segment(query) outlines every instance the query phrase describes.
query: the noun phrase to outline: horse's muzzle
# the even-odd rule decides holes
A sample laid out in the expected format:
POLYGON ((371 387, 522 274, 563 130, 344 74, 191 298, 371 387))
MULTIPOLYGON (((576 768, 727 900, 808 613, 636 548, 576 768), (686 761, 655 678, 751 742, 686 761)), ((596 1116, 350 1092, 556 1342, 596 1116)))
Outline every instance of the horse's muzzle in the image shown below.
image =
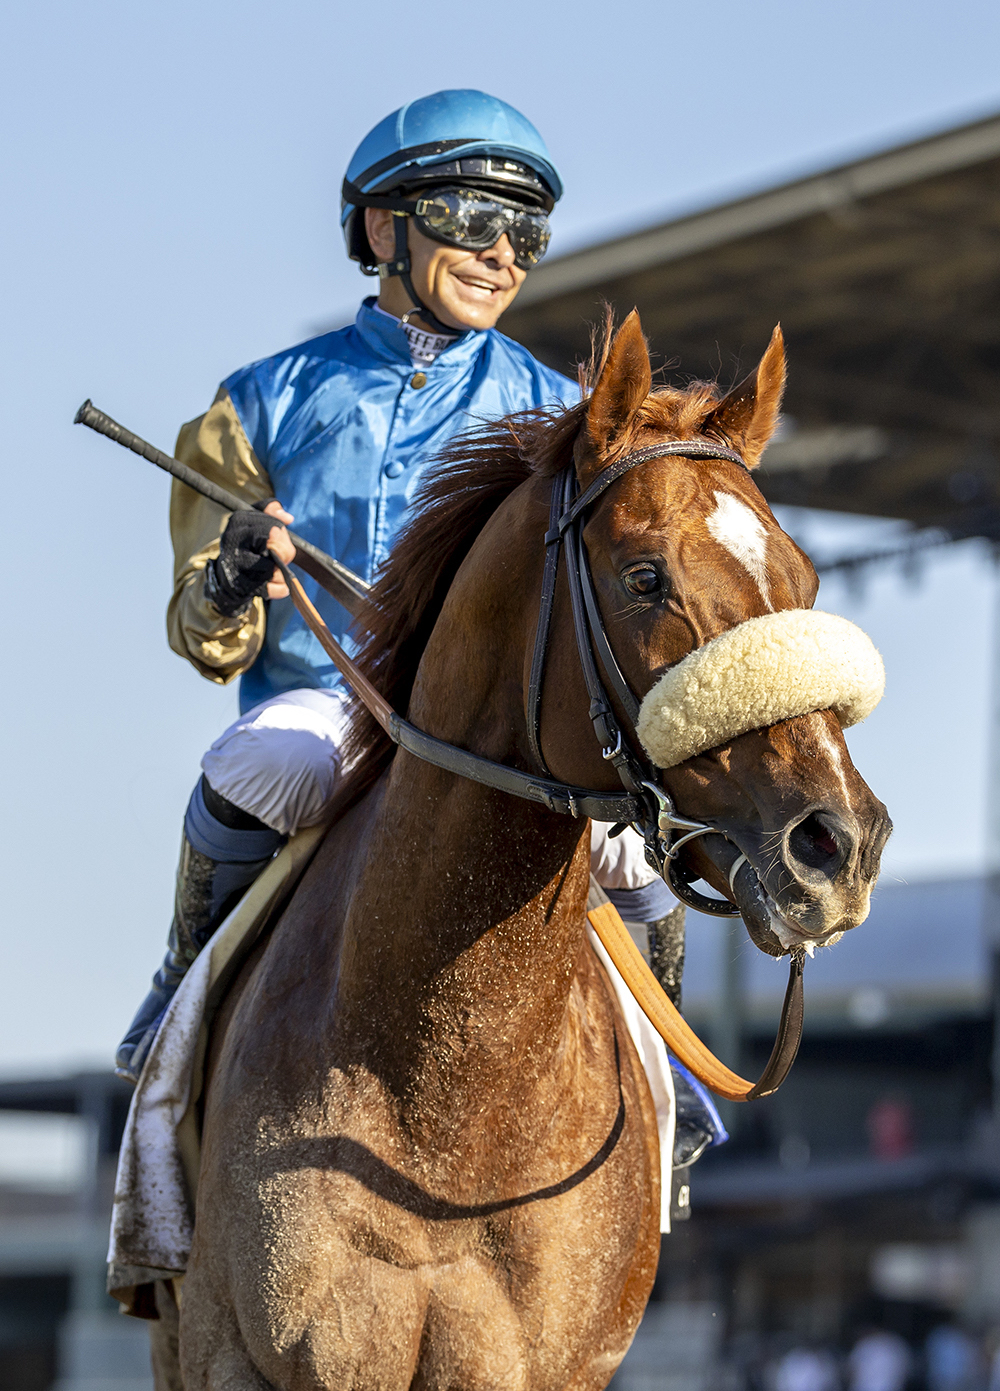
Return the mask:
POLYGON ((775 957, 803 947, 810 952, 817 946, 832 945, 846 931, 858 926, 868 916, 871 890, 876 879, 880 852, 892 828, 880 802, 871 824, 862 828, 852 813, 818 806, 797 814, 782 827, 753 836, 753 843, 739 848, 718 836, 705 837, 701 850, 714 867, 725 876, 728 892, 743 916, 749 935, 760 949, 775 957))

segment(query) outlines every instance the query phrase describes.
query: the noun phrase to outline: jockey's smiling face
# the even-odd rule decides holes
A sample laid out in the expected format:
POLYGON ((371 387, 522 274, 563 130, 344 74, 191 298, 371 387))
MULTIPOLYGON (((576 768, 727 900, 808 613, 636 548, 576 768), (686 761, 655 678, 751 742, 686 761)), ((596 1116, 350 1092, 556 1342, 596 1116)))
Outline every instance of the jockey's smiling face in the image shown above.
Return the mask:
MULTIPOLYGON (((491 328, 515 297, 527 273, 515 265, 513 249, 505 232, 493 247, 477 251, 446 245, 428 238, 407 218, 412 281, 419 297, 441 322, 459 330, 491 328)), ((366 208, 365 221, 369 243, 379 261, 391 261, 394 256, 393 214, 388 210, 366 208)), ((382 280, 378 305, 398 318, 414 308, 398 276, 382 280)), ((420 323, 419 313, 411 312, 410 321, 420 323)))

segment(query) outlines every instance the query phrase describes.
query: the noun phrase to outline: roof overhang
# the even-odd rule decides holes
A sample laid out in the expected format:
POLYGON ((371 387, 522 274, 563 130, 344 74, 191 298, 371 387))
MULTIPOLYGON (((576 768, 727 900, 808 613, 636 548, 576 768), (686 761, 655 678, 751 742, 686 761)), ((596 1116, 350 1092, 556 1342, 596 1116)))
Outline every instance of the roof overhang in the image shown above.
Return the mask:
POLYGON ((622 315, 637 305, 652 349, 685 377, 721 376, 728 383, 753 366, 779 319, 788 343, 790 374, 786 405, 792 428, 767 454, 759 481, 771 501, 898 517, 946 526, 957 534, 1000 536, 1000 115, 555 259, 532 272, 502 327, 551 365, 564 369, 587 353, 590 327, 607 301, 622 315))

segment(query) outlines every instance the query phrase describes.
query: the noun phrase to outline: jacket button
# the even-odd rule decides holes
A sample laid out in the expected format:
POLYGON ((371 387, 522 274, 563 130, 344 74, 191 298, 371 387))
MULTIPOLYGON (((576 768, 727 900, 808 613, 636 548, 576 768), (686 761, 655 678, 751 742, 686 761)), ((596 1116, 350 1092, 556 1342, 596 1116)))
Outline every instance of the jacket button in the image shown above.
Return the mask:
POLYGON ((419 389, 425 386, 428 378, 424 372, 418 371, 411 377, 410 382, 411 387, 415 389, 419 389))
POLYGON ((399 477, 404 471, 404 464, 398 460, 391 460, 385 467, 384 471, 386 476, 393 479, 399 477))

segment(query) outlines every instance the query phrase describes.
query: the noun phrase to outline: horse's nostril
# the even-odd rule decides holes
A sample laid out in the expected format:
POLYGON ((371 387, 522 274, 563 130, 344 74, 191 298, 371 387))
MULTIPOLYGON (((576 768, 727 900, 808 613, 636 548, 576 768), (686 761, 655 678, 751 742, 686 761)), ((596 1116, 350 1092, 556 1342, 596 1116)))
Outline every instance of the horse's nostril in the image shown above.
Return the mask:
POLYGON ((839 847, 836 835, 818 814, 812 812, 790 832, 789 839, 789 848, 793 856, 801 863, 811 868, 825 869, 837 855, 839 847))

